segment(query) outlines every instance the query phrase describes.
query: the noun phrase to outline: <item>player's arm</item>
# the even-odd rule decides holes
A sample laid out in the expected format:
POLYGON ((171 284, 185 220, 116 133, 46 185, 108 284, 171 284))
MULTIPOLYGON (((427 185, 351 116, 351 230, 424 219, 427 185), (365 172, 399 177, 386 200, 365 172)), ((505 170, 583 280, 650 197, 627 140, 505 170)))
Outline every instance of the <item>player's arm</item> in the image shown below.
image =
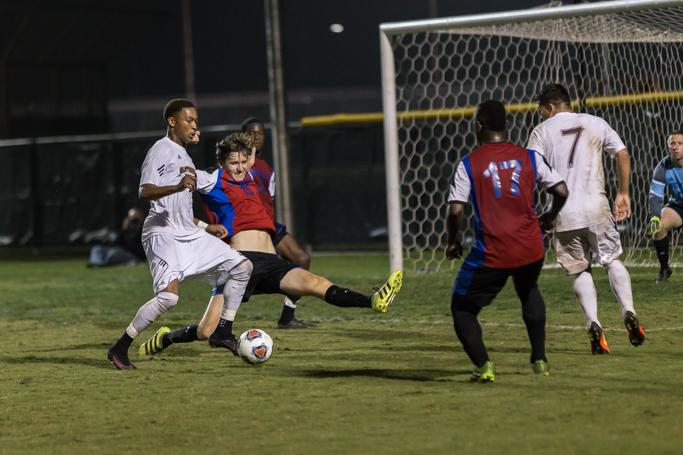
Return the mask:
POLYGON ((615 158, 617 162, 618 186, 618 191, 614 202, 613 211, 615 219, 618 222, 625 220, 631 216, 631 203, 629 191, 631 165, 629 152, 621 139, 616 132, 609 125, 605 120, 601 119, 597 121, 602 123, 602 129, 604 133, 603 142, 603 151, 615 158))
MULTIPOLYGON (((143 201, 155 200, 179 192, 186 190, 193 191, 196 189, 197 179, 196 172, 194 168, 187 166, 183 166, 179 171, 182 176, 181 180, 176 185, 162 186, 158 186, 152 183, 141 183, 139 190, 139 199, 143 201)), ((144 173, 144 166, 143 164, 143 175, 144 173)))
POLYGON ((463 249, 460 239, 460 228, 464 223, 464 203, 459 201, 449 203, 448 213, 446 219, 447 241, 448 242, 445 253, 446 258, 450 260, 462 257, 463 249))
POLYGON ((660 216, 664 200, 666 186, 665 179, 666 169, 662 160, 655 168, 653 172, 653 177, 651 182, 648 200, 649 211, 648 228, 648 234, 653 235, 661 229, 661 225, 660 216))
POLYGON ((566 202, 569 195, 568 188, 560 175, 549 164, 545 158, 538 151, 530 151, 536 164, 536 182, 552 196, 551 208, 539 217, 539 222, 544 231, 548 232, 552 230, 556 219, 560 211, 566 202))
POLYGON ((152 184, 144 184, 139 187, 139 200, 146 201, 155 200, 185 190, 194 191, 196 182, 196 177, 189 175, 184 175, 180 182, 176 185, 166 186, 156 186, 152 184))
POLYGON ((552 230, 554 226, 554 223, 560 211, 566 202, 569 194, 568 188, 564 182, 560 182, 545 190, 552 196, 552 203, 550 209, 544 213, 539 217, 539 221, 544 231, 548 232, 552 230))
POLYGON ((226 237, 228 233, 227 229, 221 224, 209 224, 195 217, 194 222, 198 228, 203 229, 208 233, 221 239, 226 237))
POLYGON ((627 148, 623 148, 616 153, 618 180, 619 184, 618 191, 614 204, 614 215, 617 222, 623 221, 631 216, 631 203, 629 191, 630 181, 630 172, 631 168, 630 159, 630 155, 627 148))
POLYGON ((463 162, 461 161, 456 169, 454 176, 450 185, 448 199, 449 204, 445 222, 447 234, 447 246, 445 252, 446 258, 450 260, 461 257, 463 253, 463 248, 460 239, 460 232, 461 228, 464 224, 464 206, 469 197, 471 187, 471 183, 463 162))

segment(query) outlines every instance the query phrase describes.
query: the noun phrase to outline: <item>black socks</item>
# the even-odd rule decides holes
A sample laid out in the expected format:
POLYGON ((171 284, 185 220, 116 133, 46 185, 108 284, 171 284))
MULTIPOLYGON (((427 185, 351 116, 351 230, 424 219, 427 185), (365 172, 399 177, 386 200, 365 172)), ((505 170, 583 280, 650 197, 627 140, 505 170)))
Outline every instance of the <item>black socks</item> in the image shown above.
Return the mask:
POLYGON ((339 307, 371 307, 371 298, 369 297, 349 289, 339 287, 333 284, 325 293, 325 300, 326 302, 339 307))
POLYGON ((282 324, 286 324, 293 320, 295 315, 295 308, 292 308, 286 305, 283 305, 283 309, 280 318, 278 322, 282 324))
POLYGON ((127 354, 130 346, 132 344, 133 338, 129 336, 125 331, 123 334, 112 347, 111 350, 123 354, 127 354))
POLYGON ((191 325, 184 328, 173 331, 167 334, 162 337, 162 343, 164 348, 168 347, 170 344, 179 343, 187 343, 197 341, 197 333, 198 325, 191 325))
POLYGON ((663 239, 659 240, 654 240, 654 244, 657 255, 660 265, 660 270, 669 269, 669 235, 663 239))
POLYGON ((221 339, 233 339, 234 337, 232 330, 233 321, 229 321, 225 319, 221 318, 218 326, 212 335, 212 336, 217 337, 221 339))

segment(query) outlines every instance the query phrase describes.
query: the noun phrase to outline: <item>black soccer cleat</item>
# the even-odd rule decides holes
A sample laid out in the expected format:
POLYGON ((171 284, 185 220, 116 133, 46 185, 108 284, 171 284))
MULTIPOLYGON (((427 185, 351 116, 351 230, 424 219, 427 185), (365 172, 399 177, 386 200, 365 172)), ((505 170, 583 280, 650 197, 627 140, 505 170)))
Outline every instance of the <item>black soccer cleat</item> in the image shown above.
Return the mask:
POLYGON ((588 331, 592 354, 595 355, 610 354, 610 349, 607 343, 602 329, 596 322, 592 322, 589 330, 588 331))
POLYGON ((110 348, 107 353, 107 357, 115 367, 119 370, 124 370, 137 369, 130 361, 128 357, 127 353, 123 353, 117 352, 110 348))
POLYGON ((646 337, 644 330, 640 324, 638 319, 634 313, 628 311, 625 316, 624 323, 628 333, 629 340, 632 345, 636 347, 642 345, 646 337))
POLYGON ((304 322, 295 318, 287 322, 278 321, 277 325, 278 329, 305 329, 314 327, 314 325, 309 323, 304 322))
POLYGON ((238 356, 238 350, 239 342, 233 335, 229 338, 221 338, 212 333, 208 340, 209 345, 213 348, 223 348, 228 350, 233 353, 234 356, 238 356))
POLYGON ((660 269, 658 276, 655 283, 660 284, 666 282, 672 274, 672 270, 670 268, 666 268, 664 269, 660 269))

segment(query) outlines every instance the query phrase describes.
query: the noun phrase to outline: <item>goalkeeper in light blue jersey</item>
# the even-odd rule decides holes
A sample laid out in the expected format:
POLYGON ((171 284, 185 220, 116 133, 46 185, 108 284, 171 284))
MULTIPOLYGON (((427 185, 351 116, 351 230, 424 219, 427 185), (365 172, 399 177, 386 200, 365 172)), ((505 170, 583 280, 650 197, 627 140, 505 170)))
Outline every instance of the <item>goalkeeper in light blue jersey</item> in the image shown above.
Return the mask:
POLYGON ((668 142, 670 154, 659 162, 654 171, 649 194, 649 234, 652 235, 660 266, 657 283, 666 282, 672 273, 669 264, 669 239, 668 232, 683 225, 683 130, 679 130, 672 133, 669 137, 668 142), (668 202, 664 205, 665 194, 668 202))

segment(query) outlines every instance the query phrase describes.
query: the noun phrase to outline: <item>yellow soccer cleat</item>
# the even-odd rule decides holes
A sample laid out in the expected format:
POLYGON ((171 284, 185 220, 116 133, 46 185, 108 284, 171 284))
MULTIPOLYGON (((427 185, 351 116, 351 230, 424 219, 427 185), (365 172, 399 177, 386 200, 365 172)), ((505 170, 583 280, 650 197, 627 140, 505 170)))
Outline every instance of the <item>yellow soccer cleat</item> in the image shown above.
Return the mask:
POLYGON ((165 349, 163 345, 162 340, 163 336, 171 332, 170 328, 166 327, 161 327, 152 337, 143 343, 140 347, 138 352, 140 356, 152 356, 161 353, 165 349))
POLYGON ((544 360, 537 360, 531 364, 531 368, 534 373, 538 375, 545 376, 549 376, 550 374, 550 367, 548 362, 544 360))
POLYGON ((472 382, 486 383, 495 381, 495 369, 493 364, 491 361, 487 361, 483 366, 476 368, 472 373, 470 380, 472 382))
POLYGON ((371 296, 371 306, 374 311, 381 313, 386 313, 402 286, 403 276, 402 271, 395 271, 390 276, 386 282, 371 296))

